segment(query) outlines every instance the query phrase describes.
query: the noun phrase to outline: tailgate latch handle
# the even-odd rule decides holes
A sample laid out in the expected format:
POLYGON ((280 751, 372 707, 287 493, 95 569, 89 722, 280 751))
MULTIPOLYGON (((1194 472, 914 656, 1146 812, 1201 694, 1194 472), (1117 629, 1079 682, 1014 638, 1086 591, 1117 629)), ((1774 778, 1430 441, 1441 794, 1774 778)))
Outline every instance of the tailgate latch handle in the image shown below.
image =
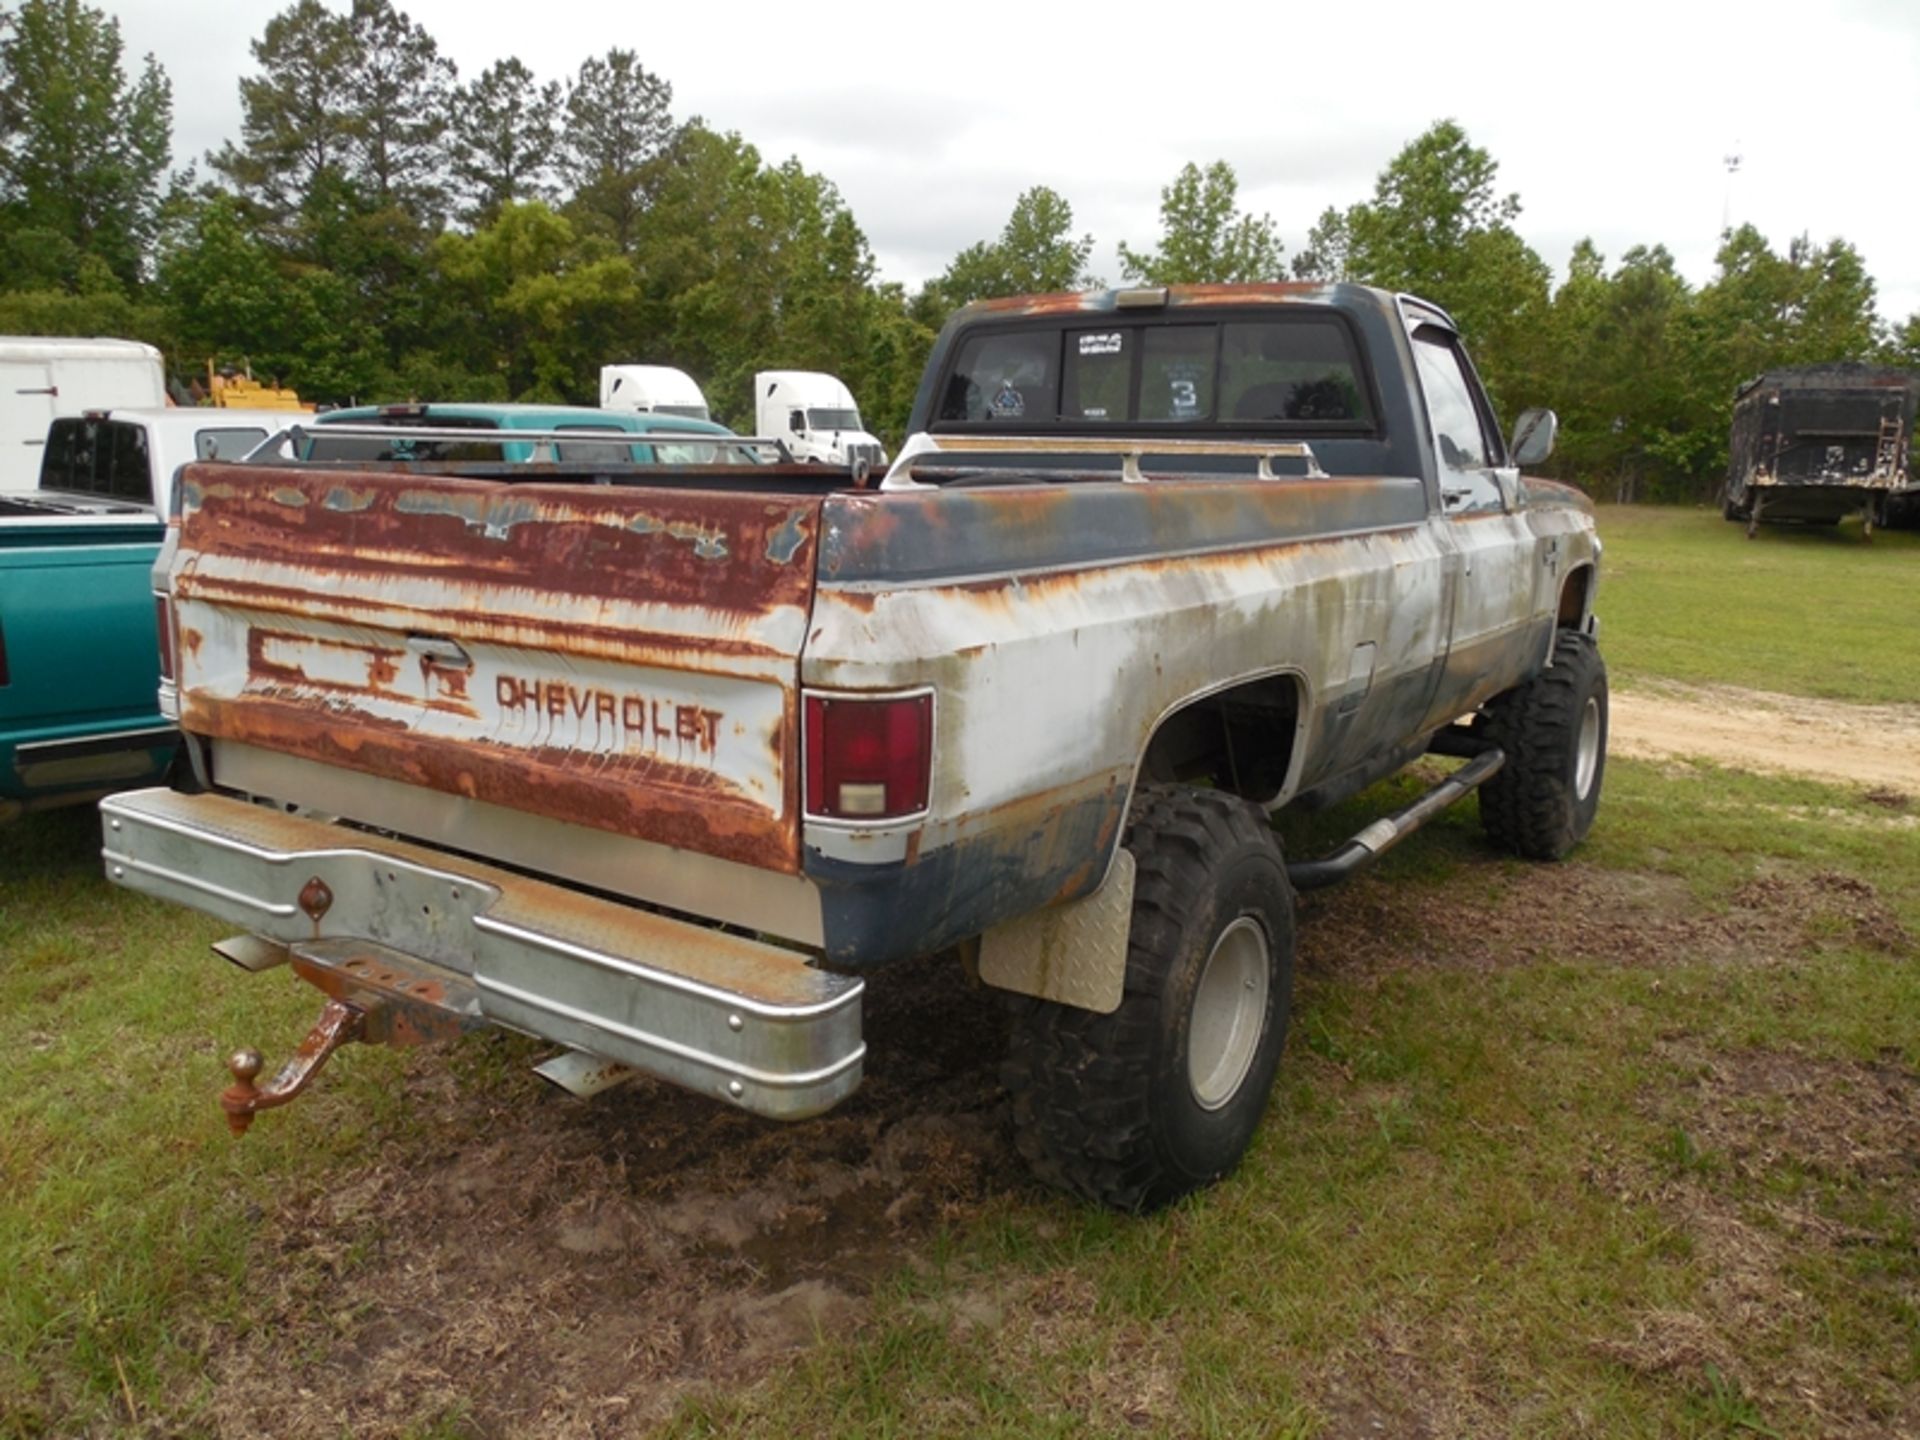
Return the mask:
POLYGON ((409 634, 406 643, 408 650, 428 666, 453 670, 471 670, 473 666, 472 658, 458 643, 448 638, 419 634, 409 634))

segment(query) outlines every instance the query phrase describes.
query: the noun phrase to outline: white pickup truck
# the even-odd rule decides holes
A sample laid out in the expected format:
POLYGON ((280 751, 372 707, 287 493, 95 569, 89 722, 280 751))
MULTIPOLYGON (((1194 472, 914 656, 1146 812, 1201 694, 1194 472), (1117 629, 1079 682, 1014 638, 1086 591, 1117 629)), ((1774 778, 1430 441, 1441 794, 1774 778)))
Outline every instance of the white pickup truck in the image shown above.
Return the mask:
POLYGON ((1412 298, 1341 285, 1132 290, 973 305, 953 320, 930 359, 905 452, 874 484, 818 468, 288 464, 187 470, 179 519, 155 574, 175 637, 162 701, 187 738, 176 785, 105 801, 105 862, 115 881, 223 916, 246 932, 218 949, 249 970, 286 963, 329 996, 319 1024, 269 1083, 257 1051, 239 1052, 222 1103, 236 1129, 294 1095, 345 1040, 411 1042, 499 1024, 562 1046, 546 1073, 584 1093, 631 1067, 770 1117, 813 1115, 853 1092, 863 1067, 862 976, 896 959, 942 951, 1015 999, 1007 1074, 1021 1149, 1044 1179, 1123 1210, 1157 1206, 1230 1170, 1258 1125, 1288 1026, 1296 890, 1340 879, 1475 787, 1490 840, 1524 856, 1559 858, 1588 831, 1602 790, 1608 699, 1592 611, 1600 546, 1583 496, 1519 473, 1551 446, 1552 415, 1529 411, 1507 443, 1447 315, 1412 298), (1465 760, 1416 803, 1377 819, 1328 856, 1285 860, 1267 818, 1285 806, 1326 804, 1433 752, 1465 760))

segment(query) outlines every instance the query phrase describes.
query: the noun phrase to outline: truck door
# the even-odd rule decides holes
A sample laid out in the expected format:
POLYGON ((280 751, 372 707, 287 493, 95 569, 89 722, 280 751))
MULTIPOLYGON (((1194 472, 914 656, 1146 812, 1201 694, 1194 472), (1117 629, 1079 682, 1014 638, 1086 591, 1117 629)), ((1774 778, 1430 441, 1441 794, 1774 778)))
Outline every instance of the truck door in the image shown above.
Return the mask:
POLYGON ((1532 648, 1525 643, 1535 607, 1535 539, 1517 511, 1517 473, 1507 466, 1505 451, 1487 401, 1457 336, 1446 326, 1423 319, 1412 330, 1412 346, 1427 411, 1440 486, 1442 542, 1452 550, 1452 623, 1448 654, 1429 723, 1443 724, 1465 713, 1519 680, 1532 648))

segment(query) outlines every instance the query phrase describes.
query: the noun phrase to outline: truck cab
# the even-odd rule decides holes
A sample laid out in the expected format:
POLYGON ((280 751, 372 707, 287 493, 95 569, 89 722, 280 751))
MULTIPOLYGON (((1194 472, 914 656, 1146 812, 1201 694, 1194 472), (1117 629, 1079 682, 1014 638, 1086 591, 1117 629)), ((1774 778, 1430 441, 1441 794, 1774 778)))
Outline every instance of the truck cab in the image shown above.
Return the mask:
POLYGON ((871 467, 886 463, 886 452, 877 439, 864 428, 854 397, 844 383, 832 375, 806 371, 764 371, 755 375, 756 434, 780 440, 795 461, 842 467, 871 467))
POLYGON ((601 367, 599 402, 602 409, 634 411, 638 413, 668 415, 707 421, 712 418, 705 396, 697 383, 684 371, 668 365, 616 364, 601 367))

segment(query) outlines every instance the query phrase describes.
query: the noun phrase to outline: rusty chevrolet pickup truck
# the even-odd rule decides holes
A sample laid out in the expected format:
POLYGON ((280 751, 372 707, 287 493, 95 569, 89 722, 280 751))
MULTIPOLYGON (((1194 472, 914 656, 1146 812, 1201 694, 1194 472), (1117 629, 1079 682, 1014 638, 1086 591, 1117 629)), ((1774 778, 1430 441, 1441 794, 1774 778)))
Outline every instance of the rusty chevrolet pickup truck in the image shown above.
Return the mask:
POLYGON ((903 453, 879 479, 806 467, 293 463, 188 470, 155 581, 170 630, 161 700, 185 736, 174 784, 104 802, 104 861, 114 881, 221 916, 243 932, 215 949, 249 971, 284 965, 326 994, 320 1021, 270 1081, 255 1050, 236 1052, 221 1103, 235 1129, 299 1092, 345 1041, 413 1043, 501 1025, 560 1047, 541 1072, 581 1094, 640 1071, 767 1117, 805 1118, 848 1097, 863 1071, 862 988, 876 967, 942 952, 1012 998, 1007 1077, 1019 1147, 1042 1179, 1125 1211, 1159 1206, 1230 1171, 1257 1128, 1288 1029, 1295 892, 1341 879, 1475 789, 1489 840, 1526 857, 1561 858, 1591 826, 1603 782, 1608 697, 1593 608, 1600 543, 1581 495, 1520 474, 1551 447, 1553 416, 1529 411, 1507 443, 1448 315, 1414 298, 1339 285, 1126 290, 973 305, 954 318, 930 358, 903 453), (1341 799, 1429 754, 1431 790, 1322 856, 1286 860, 1268 817, 1341 799))

